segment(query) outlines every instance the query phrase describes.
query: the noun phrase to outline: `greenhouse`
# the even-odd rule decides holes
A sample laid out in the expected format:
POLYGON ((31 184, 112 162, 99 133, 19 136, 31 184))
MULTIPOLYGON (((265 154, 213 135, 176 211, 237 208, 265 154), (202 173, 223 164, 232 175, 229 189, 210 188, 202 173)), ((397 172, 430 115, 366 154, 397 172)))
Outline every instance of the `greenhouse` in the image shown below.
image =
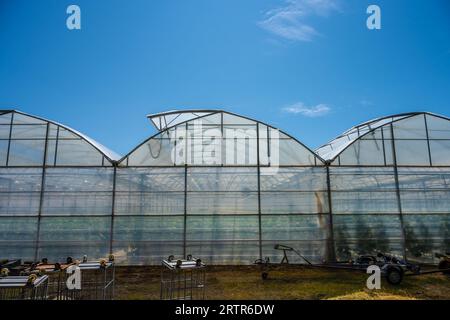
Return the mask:
POLYGON ((98 258, 113 253, 118 263, 125 265, 158 264, 167 256, 193 254, 212 264, 248 264, 260 258, 268 257, 273 261, 282 260, 274 245, 279 243, 292 246, 313 262, 347 260, 359 254, 382 252, 391 253, 418 262, 435 262, 434 253, 450 251, 450 119, 427 112, 402 114, 376 119, 356 126, 314 151, 286 133, 262 122, 221 110, 194 110, 172 111, 148 116, 158 133, 144 141, 123 158, 81 133, 61 124, 14 110, 2 110, 0 114, 0 258, 43 259, 61 260, 68 256, 98 258))

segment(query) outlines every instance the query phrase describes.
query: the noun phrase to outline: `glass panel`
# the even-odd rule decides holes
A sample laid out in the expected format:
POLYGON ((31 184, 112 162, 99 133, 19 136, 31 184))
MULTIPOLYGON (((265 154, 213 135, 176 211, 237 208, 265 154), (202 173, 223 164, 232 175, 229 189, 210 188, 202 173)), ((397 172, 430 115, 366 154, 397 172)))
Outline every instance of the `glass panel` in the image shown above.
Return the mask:
MULTIPOLYGON (((141 166, 146 165, 151 166, 166 165, 171 166, 175 164, 175 154, 174 141, 169 140, 166 135, 162 134, 156 137, 151 139, 145 143, 133 152, 128 158, 128 165, 133 166, 141 166)), ((177 163, 183 164, 185 155, 181 153, 177 156, 181 158, 179 158, 177 163)))
POLYGON ((188 214, 258 214, 258 196, 257 192, 188 192, 187 197, 187 210, 188 214))
POLYGON ((0 117, 0 124, 10 124, 11 122, 11 117, 12 113, 10 111, 9 113, 1 114, 0 117))
POLYGON ((393 151, 393 140, 384 140, 384 146, 386 162, 386 165, 392 165, 394 164, 393 151))
MULTIPOLYGON (((187 134, 190 139, 198 139, 216 137, 221 137, 222 135, 221 127, 220 123, 218 124, 205 124, 199 120, 195 120, 187 123, 187 134)), ((177 127, 177 131, 180 131, 180 136, 186 136, 186 133, 181 131, 184 131, 186 127, 182 125, 177 127)))
MULTIPOLYGON (((201 139, 191 139, 187 142, 187 163, 193 165, 218 165, 222 164, 222 156, 223 148, 222 141, 219 134, 215 137, 205 137, 201 139)), ((177 165, 181 160, 183 165, 186 158, 183 158, 185 153, 186 144, 177 145, 175 156, 177 165)))
POLYGON ((404 214, 413 213, 421 213, 425 214, 436 213, 450 213, 450 190, 447 189, 442 191, 424 191, 420 192, 408 191, 401 191, 402 210, 404 214))
POLYGON ((384 165, 383 142, 382 140, 357 140, 352 144, 344 151, 340 154, 340 161, 341 165, 384 165))
POLYGON ((328 204, 327 193, 318 191, 316 192, 261 192, 261 212, 264 214, 288 214, 293 213, 298 214, 325 213, 329 211, 328 204))
POLYGON ((110 228, 111 218, 109 217, 41 217, 40 238, 43 241, 110 241, 110 228))
POLYGON ((262 226, 262 240, 271 240, 277 243, 284 243, 284 241, 323 240, 328 240, 329 220, 328 215, 289 215, 285 216, 281 215, 275 216, 263 216, 261 220, 262 226))
POLYGON ((45 140, 11 140, 9 159, 9 166, 42 166, 44 158, 44 154, 45 140))
POLYGON ((44 195, 42 213, 44 215, 111 215, 112 209, 112 192, 82 192, 78 191, 76 192, 45 192, 44 195))
POLYGON ((426 115, 427 121, 427 125, 429 137, 431 139, 450 139, 450 122, 449 120, 437 117, 436 116, 426 115))
POLYGON ((82 140, 63 140, 59 139, 58 144, 56 165, 81 165, 79 166, 88 165, 95 165, 102 166, 103 155, 97 150, 92 146, 86 142, 82 140))
POLYGON ((224 125, 231 124, 256 124, 256 122, 239 116, 237 116, 224 112, 223 115, 223 121, 224 125))
POLYGON ((186 234, 187 240, 193 240, 197 241, 204 240, 258 240, 259 236, 259 229, 258 216, 197 216, 193 217, 191 216, 187 218, 187 227, 186 234))
POLYGON ((19 169, 15 168, 0 168, 0 192, 17 192, 34 191, 39 192, 41 188, 42 169, 22 168, 19 169))
POLYGON ((184 168, 121 168, 117 170, 116 181, 116 191, 131 191, 135 192, 150 191, 184 191, 185 172, 184 168))
POLYGON ((261 191, 318 191, 327 189, 326 174, 326 168, 289 168, 281 167, 269 175, 261 175, 260 179, 261 181, 261 191))
POLYGON ((1 257, 6 259, 7 258, 11 260, 18 259, 22 259, 22 261, 35 261, 34 254, 35 256, 36 242, 34 241, 26 241, 17 240, 11 241, 5 240, 7 241, 0 241, 0 249, 1 257))
POLYGON ((107 257, 109 252, 110 230, 111 217, 53 217, 51 218, 41 218, 40 239, 41 239, 38 254, 40 258, 47 258, 51 261, 64 261, 69 256, 80 260, 85 254, 91 260, 107 257))
POLYGON ((244 139, 223 139, 224 149, 224 153, 223 151, 225 165, 257 165, 257 139, 252 138, 244 139))
POLYGON ((0 139, 9 139, 10 135, 10 125, 2 124, 0 124, 0 139))
POLYGON ((33 117, 14 112, 13 123, 14 124, 46 124, 47 122, 33 117))
POLYGON ((382 134, 382 130, 383 129, 379 128, 371 131, 369 131, 361 137, 361 140, 382 140, 383 138, 382 134))
POLYGON ((374 191, 389 190, 394 191, 396 190, 394 169, 390 168, 372 168, 368 167, 358 168, 338 168, 334 167, 330 169, 330 180, 331 190, 342 191, 374 191))
POLYGON ((49 125, 49 129, 48 138, 51 139, 56 139, 58 136, 58 126, 55 125, 51 123, 49 125))
POLYGON ((113 190, 113 170, 108 168, 49 168, 46 170, 45 189, 46 192, 68 192, 83 191, 88 192, 111 191, 113 190))
POLYGON ((138 242, 143 241, 168 241, 183 240, 184 234, 184 216, 174 216, 156 217, 149 216, 145 217, 118 217, 114 219, 114 241, 134 241, 138 242))
POLYGON ((161 265, 162 259, 167 259, 170 255, 174 255, 176 257, 182 257, 183 253, 183 242, 175 241, 133 241, 114 241, 113 246, 113 252, 116 263, 126 265, 161 265))
POLYGON ((116 217, 114 221, 114 236, 113 253, 118 263, 131 264, 159 264, 170 255, 177 255, 179 256, 183 254, 183 246, 182 242, 184 235, 184 217, 169 217, 116 217))
MULTIPOLYGON (((271 155, 272 159, 276 156, 277 150, 278 148, 278 157, 280 165, 315 165, 315 157, 313 153, 308 150, 296 141, 292 139, 271 139, 271 155)), ((277 165, 272 161, 271 165, 277 165)))
POLYGON ((38 215, 39 210, 40 196, 40 192, 0 192, 0 215, 34 215, 32 216, 38 215))
POLYGON ((430 140, 430 148, 432 160, 432 164, 435 165, 440 165, 449 166, 450 164, 450 140, 430 140))
POLYGON ((43 205, 43 215, 91 215, 95 214, 110 215, 112 211, 113 170, 104 168, 48 168, 46 172, 45 189, 43 205))
POLYGON ((440 189, 444 191, 447 190, 450 185, 450 168, 398 168, 399 177, 399 181, 400 189, 404 191, 408 191, 406 189, 413 191, 423 190, 424 191, 432 189, 433 190, 438 190, 440 189))
POLYGON ((407 255, 412 261, 434 263, 439 263, 438 259, 433 255, 436 253, 446 253, 450 247, 450 215, 408 215, 404 217, 405 228, 407 241, 406 243, 407 255))
POLYGON ((402 241, 402 234, 400 220, 399 216, 365 215, 335 215, 333 218, 333 226, 335 242, 336 255, 341 260, 355 259, 359 254, 375 254, 378 252, 392 253, 402 255, 401 245, 402 241))
POLYGON ((24 259, 21 261, 29 261, 34 259, 35 247, 35 242, 37 235, 37 218, 13 217, 0 217, 0 259, 24 259))
POLYGON ((226 168, 223 167, 219 168, 188 168, 187 185, 188 191, 258 191, 258 185, 257 168, 226 168))
POLYGON ((46 165, 54 166, 55 164, 55 154, 56 150, 57 140, 48 140, 47 143, 46 163, 46 165))
POLYGON ((14 125, 12 128, 12 134, 11 138, 14 139, 46 139, 47 127, 47 125, 14 125))
MULTIPOLYGON (((19 217, 0 217, 0 243, 4 241, 35 241, 37 236, 37 218, 19 217)), ((12 258, 12 257, 3 256, 3 254, 0 254, 1 258, 12 258)), ((21 258, 18 256, 14 255, 14 258, 21 258)))
POLYGON ((428 145, 426 140, 396 140, 395 143, 397 162, 398 165, 430 165, 430 162, 428 150, 428 145))
POLYGON ((398 204, 397 197, 395 192, 377 192, 373 191, 363 192, 338 192, 334 191, 332 195, 333 214, 346 214, 353 213, 357 214, 366 213, 381 213, 385 214, 396 213, 398 212, 398 204))
POLYGON ((415 116, 404 119, 393 123, 394 135, 395 139, 426 139, 425 120, 423 113, 415 116))
POLYGON ((9 141, 7 140, 0 140, 0 166, 5 166, 6 164, 8 147, 9 141))
POLYGON ((59 126, 59 133, 58 138, 61 139, 66 139, 79 140, 80 138, 79 136, 70 131, 59 126))
POLYGON ((115 199, 115 214, 120 215, 163 215, 184 214, 184 192, 143 192, 127 193, 117 192, 115 199))

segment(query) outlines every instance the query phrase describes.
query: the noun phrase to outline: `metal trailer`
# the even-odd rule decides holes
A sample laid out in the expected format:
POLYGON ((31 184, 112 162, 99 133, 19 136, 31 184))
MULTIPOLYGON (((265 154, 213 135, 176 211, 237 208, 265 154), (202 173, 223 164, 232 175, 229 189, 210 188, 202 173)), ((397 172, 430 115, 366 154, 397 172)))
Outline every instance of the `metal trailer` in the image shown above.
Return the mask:
POLYGON ((195 258, 191 255, 187 255, 186 259, 179 259, 175 260, 173 256, 169 256, 168 260, 163 260, 162 263, 163 268, 161 272, 161 287, 160 296, 161 300, 205 300, 206 274, 206 265, 199 259, 195 258))
POLYGON ((81 272, 81 289, 68 289, 66 284, 67 280, 70 275, 65 272, 61 272, 62 276, 60 282, 59 300, 114 300, 115 280, 115 268, 114 261, 102 259, 103 260, 92 262, 84 262, 77 264, 81 272))
POLYGON ((337 262, 318 264, 314 264, 304 257, 300 252, 293 248, 282 244, 275 244, 274 250, 283 250, 283 257, 280 263, 271 263, 269 258, 256 260, 254 263, 261 266, 261 276, 263 280, 267 279, 271 266, 289 264, 288 253, 294 253, 306 262, 298 265, 309 267, 348 270, 366 272, 367 268, 372 265, 379 266, 382 274, 388 282, 393 285, 399 285, 405 276, 417 276, 434 273, 450 274, 450 257, 447 255, 435 255, 442 259, 438 269, 422 271, 419 265, 413 264, 403 260, 399 259, 394 256, 382 253, 375 255, 361 255, 354 261, 337 262))
POLYGON ((0 277, 0 300, 47 300, 48 281, 48 277, 46 275, 42 276, 38 276, 33 274, 28 276, 8 276, 0 277))

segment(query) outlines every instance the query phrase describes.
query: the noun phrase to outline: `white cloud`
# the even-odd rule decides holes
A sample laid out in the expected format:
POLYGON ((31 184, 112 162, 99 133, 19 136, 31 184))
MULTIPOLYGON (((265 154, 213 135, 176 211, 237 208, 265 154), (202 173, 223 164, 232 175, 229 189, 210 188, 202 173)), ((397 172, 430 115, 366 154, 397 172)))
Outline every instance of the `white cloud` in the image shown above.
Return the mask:
POLYGON ((307 106, 305 105, 301 102, 300 102, 284 108, 282 110, 287 113, 294 114, 300 114, 304 116, 313 118, 314 117, 318 117, 326 115, 331 111, 331 108, 325 104, 320 104, 313 106, 307 106))
POLYGON ((259 22, 260 27, 271 33, 286 39, 296 41, 311 41, 315 36, 320 35, 318 31, 306 21, 308 17, 315 16, 328 16, 331 12, 339 10, 337 3, 337 0, 286 0, 285 6, 283 7, 271 10, 265 13, 265 19, 259 22))

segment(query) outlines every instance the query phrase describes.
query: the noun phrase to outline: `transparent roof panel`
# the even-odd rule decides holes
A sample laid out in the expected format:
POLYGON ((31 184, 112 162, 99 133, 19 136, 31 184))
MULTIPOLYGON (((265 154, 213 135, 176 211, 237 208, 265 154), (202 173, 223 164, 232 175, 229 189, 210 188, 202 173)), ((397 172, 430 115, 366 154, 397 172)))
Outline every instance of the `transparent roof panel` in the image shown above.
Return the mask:
MULTIPOLYGON (((61 148, 58 152, 60 157, 65 157, 64 165, 70 164, 73 165, 103 165, 102 157, 111 160, 118 160, 122 157, 96 141, 80 132, 62 124, 14 110, 0 110, 0 134, 4 139, 8 139, 10 135, 4 136, 2 135, 8 131, 12 120, 11 138, 13 142, 12 145, 17 148, 17 151, 26 149, 27 144, 34 147, 38 146, 38 143, 44 143, 47 137, 49 140, 48 149, 55 145, 54 141, 59 140, 58 146, 61 148), (65 155, 62 149, 66 143, 68 145, 67 154, 65 155), (19 145, 18 140, 24 141, 19 145), (49 125, 47 134, 47 124, 49 125), (74 140, 71 142, 67 141, 74 140)), ((30 162, 28 158, 27 162, 24 160, 19 161, 18 164, 30 162)), ((35 157, 43 159, 43 156, 36 155, 35 157)), ((17 153, 17 160, 22 156, 17 153)), ((43 152, 40 144, 38 150, 43 152)), ((46 150, 50 153, 55 150, 46 150)), ((105 161, 104 165, 109 165, 105 161)))
POLYGON ((187 121, 214 113, 216 111, 210 110, 212 111, 198 110, 175 110, 161 113, 153 114, 147 116, 150 120, 157 130, 162 131, 168 128, 187 121))
POLYGON ((409 113, 400 115, 391 116, 380 118, 365 122, 350 129, 345 132, 333 140, 317 149, 316 148, 316 153, 324 159, 331 161, 335 159, 339 154, 355 141, 364 136, 368 133, 387 124, 406 118, 416 115, 416 114, 409 113))
POLYGON ((127 166, 146 166, 201 165, 252 166, 258 165, 258 160, 261 166, 290 165, 321 165, 321 160, 316 161, 317 155, 296 140, 276 129, 252 119, 222 111, 196 111, 183 114, 176 114, 172 112, 159 114, 151 119, 153 123, 163 121, 161 117, 170 115, 171 122, 163 123, 169 127, 150 138, 140 145, 122 160, 121 164, 127 166))

